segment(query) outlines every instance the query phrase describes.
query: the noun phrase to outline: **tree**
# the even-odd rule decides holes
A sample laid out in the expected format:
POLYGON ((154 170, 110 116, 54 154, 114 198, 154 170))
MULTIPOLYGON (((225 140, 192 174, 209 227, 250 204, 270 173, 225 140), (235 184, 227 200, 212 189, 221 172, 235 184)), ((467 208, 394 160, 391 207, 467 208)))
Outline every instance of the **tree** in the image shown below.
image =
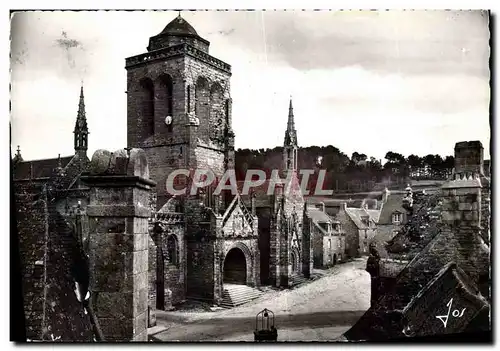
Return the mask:
POLYGON ((366 154, 361 154, 357 152, 354 152, 351 157, 351 161, 355 163, 356 164, 362 161, 366 161, 368 157, 367 156, 366 154))
POLYGON ((401 165, 406 163, 406 159, 405 158, 402 154, 390 151, 386 153, 385 158, 390 163, 401 165))
POLYGON ((423 163, 422 160, 419 156, 412 154, 409 157, 408 155, 407 161, 408 165, 413 169, 421 168, 423 163))

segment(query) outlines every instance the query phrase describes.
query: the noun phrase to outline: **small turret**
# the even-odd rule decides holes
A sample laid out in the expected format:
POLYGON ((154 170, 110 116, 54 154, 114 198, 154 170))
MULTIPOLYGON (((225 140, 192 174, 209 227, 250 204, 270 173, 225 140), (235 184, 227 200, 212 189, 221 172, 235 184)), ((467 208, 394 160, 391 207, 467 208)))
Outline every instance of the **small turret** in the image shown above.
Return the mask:
POLYGON ((77 118, 75 125, 74 134, 74 143, 75 155, 80 155, 78 154, 86 155, 88 147, 88 134, 89 134, 86 117, 84 98, 83 86, 82 84, 81 88, 77 118))
POLYGON ((23 159, 21 155, 20 146, 18 145, 17 147, 16 154, 13 159, 13 161, 14 163, 23 162, 23 159))

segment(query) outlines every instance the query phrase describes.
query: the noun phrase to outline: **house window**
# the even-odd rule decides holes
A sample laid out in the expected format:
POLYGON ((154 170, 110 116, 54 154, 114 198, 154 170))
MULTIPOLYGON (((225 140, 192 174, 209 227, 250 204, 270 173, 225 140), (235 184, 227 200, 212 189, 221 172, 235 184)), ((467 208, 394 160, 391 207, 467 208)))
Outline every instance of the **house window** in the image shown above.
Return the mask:
POLYGON ((393 213, 392 219, 393 221, 393 223, 398 223, 402 221, 402 213, 393 213))
POLYGON ((365 232, 365 239, 369 238, 368 237, 367 235, 367 231, 365 228, 364 234, 365 232))
POLYGON ((179 248, 177 240, 175 236, 174 235, 170 235, 167 239, 167 249, 168 255, 167 259, 170 264, 178 265, 179 261, 179 248))
POLYGON ((368 226, 369 226, 369 217, 367 216, 363 216, 362 219, 363 223, 368 226))
POLYGON ((331 239, 329 239, 328 242, 328 249, 331 249, 331 239))

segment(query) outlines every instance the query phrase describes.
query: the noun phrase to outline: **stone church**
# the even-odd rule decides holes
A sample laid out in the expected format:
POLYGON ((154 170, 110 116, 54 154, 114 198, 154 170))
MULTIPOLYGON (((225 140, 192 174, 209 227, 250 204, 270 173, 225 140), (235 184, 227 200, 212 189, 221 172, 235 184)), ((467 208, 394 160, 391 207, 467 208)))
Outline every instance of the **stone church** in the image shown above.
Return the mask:
MULTIPOLYGON (((284 142, 283 168, 272 195, 260 192, 260 187, 249 197, 227 191, 215 196, 213 185, 203 188, 193 195, 171 196, 166 192, 166 182, 170 173, 179 169, 210 169, 219 179, 228 170, 234 169, 234 134, 232 127, 230 84, 231 66, 209 54, 209 42, 198 35, 195 29, 179 15, 160 33, 150 38, 146 53, 126 58, 127 84, 127 148, 108 155, 111 160, 127 156, 134 147, 145 151, 149 169, 149 176, 157 185, 150 198, 151 216, 149 220, 148 279, 149 307, 166 310, 189 299, 201 300, 227 307, 238 305, 260 295, 259 287, 263 285, 285 288, 310 277, 312 266, 312 247, 310 243, 310 222, 300 188, 297 173, 297 138, 291 100, 284 142)), ((73 297, 72 272, 66 268, 63 281, 57 254, 63 252, 70 268, 74 237, 83 242, 87 255, 96 244, 88 237, 96 224, 89 220, 87 212, 92 190, 82 180, 89 171, 91 163, 87 155, 88 131, 82 86, 74 134, 75 156, 24 162, 19 149, 13 160, 13 177, 17 211, 16 218, 21 248, 23 280, 26 316, 29 320, 30 337, 36 338, 44 330, 42 314, 37 308, 42 304, 44 281, 52 279, 48 295, 73 297), (42 258, 47 255, 47 241, 58 247, 45 263, 42 258), (46 232, 45 237, 33 232, 46 232)), ((80 324, 75 301, 60 304, 65 308, 70 305, 76 323, 80 324)), ((179 186, 189 186, 193 180, 188 176, 180 179, 179 186)), ((85 327, 80 335, 77 340, 88 338, 85 327)), ((102 156, 104 151, 98 150, 93 157, 102 156)))
MULTIPOLYGON (((176 169, 210 169, 219 180, 227 169, 234 169, 234 134, 232 127, 230 84, 231 66, 209 54, 209 41, 199 36, 195 29, 179 15, 167 25, 161 33, 150 38, 146 53, 126 58, 127 82, 127 143, 129 148, 142 148, 147 155, 151 179, 157 182, 152 215, 150 223, 152 238, 150 253, 150 295, 159 309, 192 298, 230 305, 230 287, 236 285, 259 286, 263 284, 288 288, 291 276, 309 276, 312 265, 309 240, 302 228, 304 204, 297 178, 297 140, 291 101, 287 129, 285 135, 284 170, 294 173, 290 180, 278 182, 273 196, 235 196, 226 191, 217 196, 213 194, 214 186, 207 186, 195 195, 169 196, 166 190, 167 177, 176 169)), ((186 177, 181 185, 189 185, 192 180, 186 177)))

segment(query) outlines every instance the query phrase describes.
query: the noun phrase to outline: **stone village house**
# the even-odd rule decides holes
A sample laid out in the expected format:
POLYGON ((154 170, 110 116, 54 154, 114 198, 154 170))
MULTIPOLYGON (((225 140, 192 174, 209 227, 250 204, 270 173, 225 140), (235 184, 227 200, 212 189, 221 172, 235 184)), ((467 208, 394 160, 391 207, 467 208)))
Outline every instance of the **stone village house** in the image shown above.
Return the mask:
POLYGON ((345 202, 336 216, 336 217, 343 227, 345 231, 346 239, 345 249, 347 258, 359 257, 359 256, 368 254, 368 246, 375 235, 377 230, 376 223, 374 219, 364 207, 360 208, 348 207, 345 202))
POLYGON ((323 268, 330 267, 341 261, 342 263, 345 252, 346 234, 341 223, 336 219, 328 215, 325 211, 324 205, 319 207, 308 207, 308 213, 312 223, 313 253, 313 260, 314 268, 323 268))

